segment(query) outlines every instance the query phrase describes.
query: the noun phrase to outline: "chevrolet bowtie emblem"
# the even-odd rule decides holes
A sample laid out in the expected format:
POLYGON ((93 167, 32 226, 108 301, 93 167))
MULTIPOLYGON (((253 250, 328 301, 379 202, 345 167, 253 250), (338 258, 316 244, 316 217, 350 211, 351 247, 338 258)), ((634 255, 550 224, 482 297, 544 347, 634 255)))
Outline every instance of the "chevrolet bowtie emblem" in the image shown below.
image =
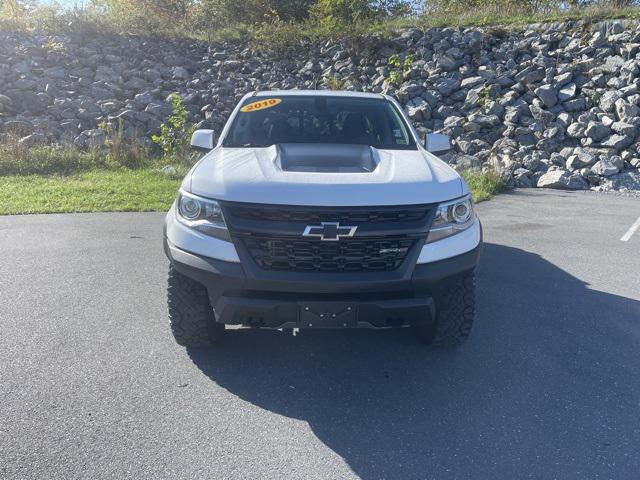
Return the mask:
POLYGON ((357 226, 342 226, 337 222, 321 222, 321 225, 307 225, 303 233, 303 236, 308 237, 318 237, 323 241, 337 241, 344 237, 353 237, 357 229, 357 226))

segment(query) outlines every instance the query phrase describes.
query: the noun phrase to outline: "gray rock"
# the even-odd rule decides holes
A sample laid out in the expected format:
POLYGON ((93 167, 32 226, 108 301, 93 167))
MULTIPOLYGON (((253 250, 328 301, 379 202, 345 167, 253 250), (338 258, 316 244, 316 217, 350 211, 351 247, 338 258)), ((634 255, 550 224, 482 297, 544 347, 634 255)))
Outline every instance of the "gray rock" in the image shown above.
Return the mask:
POLYGON ((477 87, 469 90, 465 99, 464 106, 465 110, 470 110, 478 108, 480 104, 480 96, 483 92, 483 87, 477 87))
POLYGON ((620 121, 628 121, 632 119, 640 116, 640 109, 639 107, 628 102, 621 98, 615 101, 615 109, 617 117, 620 121))
POLYGON ((633 142, 633 137, 616 134, 613 134, 601 143, 601 146, 615 149, 619 151, 628 146, 633 142))
POLYGON ((636 137, 637 129, 635 125, 628 123, 620 121, 621 122, 615 122, 611 124, 611 130, 612 130, 622 136, 627 137, 633 139, 636 137))
POLYGON ((443 78, 439 80, 434 84, 436 88, 442 95, 447 96, 451 95, 452 93, 460 88, 460 81, 450 78, 443 78))
POLYGON ((153 95, 149 92, 143 92, 145 93, 136 94, 134 98, 135 102, 141 105, 145 106, 149 104, 153 101, 153 95))
POLYGON ((611 175, 604 180, 598 190, 607 191, 640 191, 640 171, 628 171, 622 173, 611 175))
POLYGON ((80 135, 74 139, 74 144, 77 146, 82 148, 97 147, 103 146, 106 141, 106 135, 104 131, 99 129, 92 129, 88 130, 82 131, 80 135))
POLYGON ((591 138, 595 142, 599 142, 603 140, 611 135, 611 129, 602 124, 603 123, 590 122, 584 133, 587 137, 591 138))
POLYGON ((535 186, 532 179, 533 172, 527 169, 523 168, 516 168, 513 173, 514 183, 516 187, 521 188, 531 188, 535 186))
POLYGON ((537 187, 542 188, 565 188, 569 178, 569 172, 564 170, 558 169, 556 170, 551 170, 541 176, 540 177, 537 182, 537 187))
POLYGON ((462 80, 461 83, 460 87, 464 89, 468 89, 476 87, 482 84, 484 84, 485 80, 483 77, 479 76, 474 76, 476 77, 469 77, 462 80))
POLYGON ((564 109, 568 112, 577 112, 585 110, 587 107, 587 102, 585 98, 580 97, 565 102, 563 105, 564 109))
POLYGON ((593 165, 596 161, 595 157, 585 152, 580 152, 580 153, 572 155, 567 159, 566 166, 567 170, 573 171, 585 167, 593 165))
POLYGON ((608 158, 604 158, 600 160, 595 164, 591 167, 591 171, 595 174, 602 176, 610 176, 619 173, 620 169, 614 160, 608 158))
POLYGON ((481 160, 475 156, 464 154, 459 154, 453 156, 449 162, 453 164, 460 169, 463 170, 478 168, 480 168, 482 164, 481 160))
POLYGON ((575 83, 569 83, 561 88, 558 93, 558 101, 563 102, 569 100, 575 96, 577 92, 577 87, 575 83))
MULTIPOLYGON (((222 71, 229 72, 236 72, 242 69, 244 63, 239 60, 228 60, 222 63, 222 71)), ((314 62, 305 64, 307 71, 311 72, 315 72, 319 71, 318 68, 314 62)))
POLYGON ((601 47, 606 43, 606 39, 604 35, 604 34, 599 31, 596 31, 593 35, 589 41, 589 45, 595 48, 597 48, 601 47))
POLYGON ((566 164, 566 160, 564 155, 558 152, 552 152, 549 159, 552 164, 557 166, 564 167, 566 164))
POLYGON ((436 58, 437 66, 445 71, 451 71, 456 69, 461 63, 461 61, 451 57, 451 56, 446 54, 442 54, 436 58))
POLYGON ((569 177, 566 184, 566 188, 570 190, 584 190, 589 188, 589 183, 580 175, 575 173, 569 177))
POLYGON ((500 120, 496 115, 485 115, 481 113, 477 112, 472 114, 468 117, 470 123, 474 123, 480 126, 480 128, 490 128, 499 124, 500 120))
MULTIPOLYGON (((407 102, 409 100, 421 95, 421 93, 425 91, 425 89, 422 85, 414 84, 406 84, 401 87, 396 93, 398 100, 403 103, 407 102)), ((434 107, 437 105, 432 105, 430 106, 434 107)), ((436 93, 440 96, 439 92, 436 93)))
MULTIPOLYGON (((149 83, 145 80, 141 78, 135 77, 133 77, 127 81, 124 85, 126 88, 131 90, 138 91, 143 89, 147 87, 149 83)), ((178 67, 176 68, 180 68, 182 67, 178 67)))
POLYGON ((534 92, 542 101, 547 108, 551 108, 557 104, 558 98, 557 91, 554 86, 548 85, 543 85, 543 86, 536 88, 534 92))
POLYGON ((187 69, 181 66, 177 66, 177 67, 172 68, 172 73, 174 78, 176 79, 183 80, 187 80, 191 77, 187 69))
POLYGON ((420 103, 415 103, 406 107, 407 114, 412 121, 420 122, 431 119, 431 109, 429 105, 425 100, 420 103))
POLYGON ((607 56, 604 64, 599 67, 600 71, 612 74, 617 73, 625 63, 624 59, 618 55, 611 56, 607 56))
POLYGON ((599 105, 602 110, 606 113, 613 113, 614 111, 616 102, 620 99, 620 94, 614 91, 609 91, 604 93, 600 99, 599 105))
POLYGON ((587 127, 584 123, 575 122, 568 126, 566 134, 570 137, 575 138, 582 138, 585 134, 587 127))

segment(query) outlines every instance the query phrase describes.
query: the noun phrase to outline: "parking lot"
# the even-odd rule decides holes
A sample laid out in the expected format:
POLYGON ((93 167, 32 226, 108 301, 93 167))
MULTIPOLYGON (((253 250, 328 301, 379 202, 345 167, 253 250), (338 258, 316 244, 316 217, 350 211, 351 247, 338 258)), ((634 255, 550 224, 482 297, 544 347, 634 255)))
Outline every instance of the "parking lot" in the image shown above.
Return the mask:
POLYGON ((169 332, 165 300, 167 261, 162 251, 162 213, 46 215, 0 217, 0 398, 0 478, 136 478, 264 478, 363 479, 636 478, 640 464, 640 231, 621 241, 640 214, 639 198, 591 193, 525 190, 499 196, 477 207, 484 226, 485 247, 478 274, 478 316, 469 342, 460 351, 435 351, 421 346, 408 331, 304 331, 293 337, 278 331, 232 330, 223 344, 210 351, 187 351, 175 344, 169 332))

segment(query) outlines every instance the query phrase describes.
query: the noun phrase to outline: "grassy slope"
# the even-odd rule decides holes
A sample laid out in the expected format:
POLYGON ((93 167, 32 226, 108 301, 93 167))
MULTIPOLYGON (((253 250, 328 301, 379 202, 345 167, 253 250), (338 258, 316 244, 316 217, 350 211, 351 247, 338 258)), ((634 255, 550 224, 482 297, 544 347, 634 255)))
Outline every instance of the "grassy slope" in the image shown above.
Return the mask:
POLYGON ((0 214, 117 211, 160 211, 168 209, 176 195, 180 181, 153 170, 96 170, 69 176, 50 175, 0 176, 0 214))
POLYGON ((322 40, 330 38, 361 40, 374 33, 389 37, 394 36, 399 28, 416 27, 420 28, 443 27, 498 27, 502 29, 519 29, 533 23, 543 23, 581 20, 588 24, 611 19, 640 19, 640 6, 636 5, 616 7, 610 3, 597 2, 593 5, 566 8, 566 2, 554 1, 541 4, 542 8, 535 13, 523 8, 521 3, 502 1, 494 4, 490 2, 473 7, 462 4, 462 8, 451 11, 432 12, 400 18, 388 18, 356 24, 330 20, 320 24, 311 20, 297 23, 279 22, 265 22, 261 24, 240 24, 221 27, 202 28, 193 23, 192 14, 184 21, 179 21, 171 16, 149 17, 146 7, 142 10, 128 9, 124 11, 105 11, 91 7, 62 9, 54 5, 40 5, 32 13, 11 11, 0 7, 0 31, 36 31, 40 33, 56 34, 70 32, 113 35, 134 32, 139 35, 152 37, 197 39, 216 42, 231 41, 246 41, 263 50, 278 50, 300 45, 300 40, 322 40))
MULTIPOLYGON (((0 214, 56 213, 69 212, 131 211, 163 211, 168 209, 176 195, 180 182, 153 169, 133 170, 96 170, 68 176, 50 175, 0 176, 0 214)), ((501 190, 501 184, 497 175, 490 173, 474 173, 466 172, 464 175, 477 201, 486 200, 501 190)))
POLYGON ((592 6, 534 14, 513 9, 486 6, 482 8, 472 8, 457 12, 447 13, 432 13, 416 16, 384 19, 363 24, 345 24, 336 22, 319 25, 312 22, 264 24, 258 25, 237 25, 205 32, 191 30, 173 33, 179 36, 183 36, 216 42, 232 41, 247 42, 259 50, 281 53, 290 52, 300 48, 302 40, 315 41, 323 41, 329 39, 342 39, 354 45, 362 46, 370 35, 375 34, 388 38, 396 36, 399 29, 416 27, 421 29, 455 27, 489 27, 498 30, 519 30, 535 23, 544 23, 574 21, 582 21, 587 25, 606 20, 617 19, 640 20, 640 6, 614 7, 607 5, 594 5, 592 6))

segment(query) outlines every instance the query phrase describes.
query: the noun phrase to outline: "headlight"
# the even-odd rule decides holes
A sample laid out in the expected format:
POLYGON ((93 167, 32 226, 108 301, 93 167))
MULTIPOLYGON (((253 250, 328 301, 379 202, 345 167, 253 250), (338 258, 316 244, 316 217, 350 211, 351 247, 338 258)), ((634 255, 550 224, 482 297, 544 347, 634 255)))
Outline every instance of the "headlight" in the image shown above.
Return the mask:
POLYGON ((189 227, 199 231, 203 233, 223 240, 230 241, 230 236, 220 207, 217 201, 202 198, 182 191, 180 191, 177 202, 176 214, 178 221, 189 227))
POLYGON ((426 243, 430 243, 450 236, 460 232, 472 226, 475 220, 475 216, 471 194, 464 197, 450 202, 443 203, 439 205, 427 239, 426 243))

